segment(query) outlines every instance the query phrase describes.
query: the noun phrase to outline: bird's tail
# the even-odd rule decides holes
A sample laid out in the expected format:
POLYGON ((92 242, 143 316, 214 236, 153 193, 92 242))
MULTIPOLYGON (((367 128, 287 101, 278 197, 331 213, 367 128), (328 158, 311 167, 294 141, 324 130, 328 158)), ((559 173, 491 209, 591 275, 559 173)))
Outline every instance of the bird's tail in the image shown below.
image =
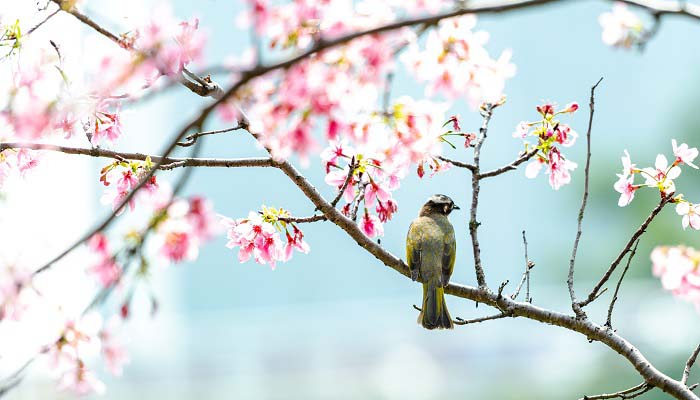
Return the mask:
POLYGON ((426 282, 423 286, 423 297, 422 310, 418 317, 418 323, 427 329, 453 329, 453 323, 450 315, 448 311, 444 297, 444 289, 438 285, 426 282))

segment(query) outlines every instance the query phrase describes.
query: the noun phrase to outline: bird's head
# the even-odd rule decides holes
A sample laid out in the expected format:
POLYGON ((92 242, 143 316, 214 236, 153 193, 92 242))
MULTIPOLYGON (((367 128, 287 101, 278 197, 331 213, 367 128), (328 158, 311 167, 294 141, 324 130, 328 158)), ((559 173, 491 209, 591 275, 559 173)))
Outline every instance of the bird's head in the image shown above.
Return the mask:
POLYGON ((440 194, 436 194, 431 196, 428 200, 423 206, 420 213, 421 216, 433 214, 449 215, 453 210, 460 209, 454 202, 451 198, 445 195, 440 194))

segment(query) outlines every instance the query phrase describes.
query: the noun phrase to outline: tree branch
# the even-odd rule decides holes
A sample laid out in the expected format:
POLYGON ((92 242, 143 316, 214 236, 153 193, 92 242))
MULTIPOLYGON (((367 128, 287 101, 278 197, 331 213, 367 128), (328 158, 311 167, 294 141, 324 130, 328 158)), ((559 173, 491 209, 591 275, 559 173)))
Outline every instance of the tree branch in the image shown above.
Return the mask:
POLYGON ((525 271, 515 291, 511 296, 511 299, 515 300, 518 296, 521 290, 524 283, 527 282, 526 293, 525 298, 525 302, 531 302, 530 293, 529 286, 530 288, 530 271, 535 265, 528 257, 528 245, 526 237, 526 233, 523 229, 522 235, 524 247, 525 267, 525 271))
POLYGON ((8 149, 17 149, 21 148, 42 151, 47 151, 58 152, 66 154, 83 155, 102 158, 108 158, 120 161, 129 160, 135 160, 144 161, 149 158, 156 163, 161 163, 158 169, 163 170, 169 170, 180 167, 224 167, 228 168, 243 167, 272 167, 273 164, 270 158, 250 158, 228 159, 206 158, 183 158, 165 157, 140 153, 119 152, 97 148, 80 148, 38 143, 9 142, 7 143, 0 143, 0 151, 8 149))
POLYGON ((584 396, 581 400, 594 400, 613 399, 617 398, 622 399, 631 399, 639 396, 649 391, 655 387, 644 382, 636 386, 620 391, 613 393, 607 394, 603 394, 591 396, 584 396))
POLYGON ((467 163, 451 159, 442 156, 438 156, 437 158, 442 161, 447 162, 457 167, 464 168, 469 170, 473 172, 476 170, 476 166, 472 164, 467 163))
POLYGON ((567 285, 573 310, 578 318, 585 318, 586 316, 577 301, 574 286, 574 273, 576 256, 582 231, 582 223, 589 193, 590 170, 591 148, 591 132, 595 106, 595 90, 602 81, 602 76, 599 81, 591 87, 589 105, 590 111, 589 116, 588 127, 586 137, 587 147, 585 171, 584 191, 577 222, 577 231, 574 242, 570 262, 567 280, 567 285))
POLYGON ((696 360, 700 352, 700 345, 698 345, 693 352, 687 361, 685 365, 684 370, 681 381, 681 383, 686 384, 687 384, 688 379, 690 374, 690 371, 696 360))
POLYGON ((480 174, 479 177, 480 179, 494 177, 502 174, 509 171, 517 169, 518 166, 532 158, 538 151, 538 149, 534 149, 525 153, 509 164, 499 168, 480 174))

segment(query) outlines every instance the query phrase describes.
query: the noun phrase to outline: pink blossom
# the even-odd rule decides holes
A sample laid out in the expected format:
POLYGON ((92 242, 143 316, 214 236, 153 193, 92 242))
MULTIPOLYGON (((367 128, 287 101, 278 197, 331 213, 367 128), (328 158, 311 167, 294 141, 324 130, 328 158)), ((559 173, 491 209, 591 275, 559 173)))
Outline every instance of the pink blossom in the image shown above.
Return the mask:
POLYGON ((384 231, 383 226, 381 222, 377 216, 369 214, 368 212, 365 212, 363 217, 360 223, 360 228, 364 234, 371 238, 379 236, 383 236, 384 231))
POLYGON ((13 320, 19 320, 29 305, 27 297, 27 291, 31 282, 31 274, 30 272, 12 265, 2 267, 0 278, 0 321, 8 319, 13 320))
POLYGON ((652 268, 653 275, 660 278, 663 288, 672 292, 673 295, 682 299, 693 303, 698 311, 700 309, 700 272, 698 268, 698 260, 700 260, 700 253, 692 247, 678 246, 671 247, 663 246, 659 246, 654 249, 651 254, 652 268))
POLYGON ((391 219, 393 215, 398 209, 396 202, 392 199, 389 199, 385 202, 381 201, 380 199, 377 203, 376 211, 381 222, 386 222, 391 219))
POLYGON ((573 130, 568 126, 564 124, 560 124, 555 128, 556 137, 556 141, 561 144, 565 147, 571 147, 575 142, 579 134, 573 130))
POLYGON ((631 162, 631 159, 629 154, 625 148, 624 152, 625 156, 621 157, 621 159, 623 166, 623 170, 622 175, 626 177, 627 176, 632 174, 636 171, 635 167, 637 166, 631 162))
POLYGON ((193 228, 194 235, 202 241, 210 239, 216 231, 216 216, 210 201, 200 196, 192 196, 189 200, 189 206, 186 218, 193 228))
POLYGON ((525 174, 527 178, 532 179, 533 179, 538 175, 542 168, 545 162, 542 158, 536 157, 535 159, 528 164, 525 170, 525 174))
POLYGON ((682 221, 682 225, 684 230, 689 226, 696 230, 700 230, 700 204, 693 204, 686 201, 680 201, 676 206, 676 213, 683 216, 682 221))
POLYGON ((681 169, 677 166, 673 166, 669 167, 668 161, 664 155, 660 154, 657 156, 654 168, 649 167, 642 169, 646 181, 645 184, 650 187, 657 187, 662 193, 667 194, 675 192, 675 185, 673 181, 675 179, 681 174, 681 169))
POLYGON ((373 181, 370 181, 365 190, 365 204, 369 207, 374 206, 377 199, 381 202, 387 202, 391 198, 391 194, 380 185, 373 181))
POLYGON ((698 148, 689 148, 687 144, 683 143, 678 147, 675 139, 672 139, 672 143, 673 149, 674 154, 678 163, 684 163, 696 169, 699 167, 691 162, 698 156, 698 148))
POLYGON ((241 263, 249 260, 252 255, 258 264, 269 264, 274 270, 277 260, 284 260, 285 252, 282 242, 279 237, 279 234, 271 223, 263 221, 261 215, 254 212, 250 212, 248 218, 236 220, 235 221, 224 217, 221 222, 228 228, 227 236, 229 240, 226 246, 230 248, 240 247, 238 257, 241 263))
POLYGON ((76 364, 74 368, 65 372, 61 377, 58 386, 59 390, 69 390, 78 396, 82 396, 94 393, 97 394, 103 394, 105 391, 105 387, 104 383, 97 379, 95 375, 86 368, 82 360, 77 360, 76 364))
POLYGON ((545 103, 545 104, 537 106, 536 108, 537 112, 541 114, 543 118, 547 118, 549 116, 553 116, 555 112, 553 104, 549 103, 545 103))
POLYGON ((303 240, 303 232, 295 225, 293 225, 293 229, 294 235, 290 235, 289 232, 285 232, 287 243, 284 250, 284 257, 283 261, 287 261, 291 258, 294 248, 305 254, 309 253, 310 249, 309 245, 303 240))
POLYGON ((643 37, 645 32, 641 19, 635 14, 629 10, 625 4, 617 2, 613 7, 612 12, 606 12, 600 15, 599 22, 603 29, 602 35, 602 39, 604 43, 611 46, 629 48, 639 43, 643 37))
POLYGON ((516 130, 512 135, 515 138, 520 138, 525 139, 528 134, 530 130, 531 124, 525 121, 522 121, 517 125, 516 130))
POLYGON ((198 255, 199 241, 193 232, 192 226, 184 221, 177 219, 169 219, 160 225, 157 232, 160 237, 159 243, 160 245, 160 253, 164 258, 170 262, 176 263, 195 260, 198 255))
POLYGON ((23 178, 26 172, 34 168, 38 165, 38 161, 34 154, 31 150, 25 149, 19 149, 16 155, 16 159, 18 170, 23 178))
POLYGON ((116 262, 109 249, 109 245, 106 237, 99 233, 93 236, 87 243, 89 249, 93 252, 94 260, 88 270, 91 273, 95 276, 103 287, 109 287, 117 283, 121 276, 121 267, 116 262))
POLYGON ((559 112, 561 113, 573 113, 577 111, 579 107, 578 103, 576 102, 571 102, 573 103, 569 103, 564 109, 559 112))
POLYGON ((622 174, 618 174, 619 179, 614 185, 614 189, 621 194, 618 202, 618 206, 623 207, 631 203, 631 201, 634 199, 635 191, 640 187, 633 184, 634 176, 626 176, 622 174))
POLYGON ((129 362, 129 357, 123 345, 116 340, 114 333, 117 322, 117 318, 114 318, 110 321, 109 328, 105 327, 100 331, 99 336, 102 347, 102 354, 108 371, 115 376, 121 376, 123 371, 123 366, 129 362))
POLYGON ((574 170, 577 166, 577 164, 568 160, 566 160, 556 148, 552 148, 549 154, 550 157, 548 165, 547 173, 549 176, 549 181, 552 188, 558 190, 561 186, 569 183, 571 179, 570 172, 574 170))

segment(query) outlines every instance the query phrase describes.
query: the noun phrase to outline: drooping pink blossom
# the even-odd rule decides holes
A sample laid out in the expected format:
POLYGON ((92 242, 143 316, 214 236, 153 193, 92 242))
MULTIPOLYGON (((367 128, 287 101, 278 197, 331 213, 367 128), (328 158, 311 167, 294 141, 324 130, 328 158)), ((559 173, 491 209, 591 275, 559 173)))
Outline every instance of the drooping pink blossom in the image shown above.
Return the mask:
POLYGON ((698 311, 700 311, 700 271, 698 267, 698 260, 700 260, 700 252, 691 247, 679 246, 659 246, 654 249, 651 254, 652 268, 653 275, 660 278, 663 288, 670 291, 675 296, 686 301, 693 303, 698 311))
POLYGON ((676 213, 682 216, 682 225, 684 230, 689 226, 696 230, 700 230, 700 204, 693 204, 686 201, 679 201, 676 206, 676 213))
POLYGON ((115 260, 114 256, 110 251, 107 238, 103 235, 99 233, 93 236, 87 243, 89 249, 92 253, 93 261, 87 271, 95 276, 103 287, 109 287, 115 284, 121 278, 121 266, 115 260))
POLYGON ((619 179, 614 185, 615 190, 620 193, 620 197, 618 201, 618 206, 623 207, 631 203, 631 201, 634 199, 635 191, 640 187, 633 184, 634 176, 632 175, 626 176, 622 174, 618 174, 619 179))
POLYGON ((564 158, 556 148, 553 148, 549 153, 550 158, 549 160, 547 172, 549 178, 550 186, 557 191, 561 186, 569 183, 571 179, 570 172, 574 170, 577 166, 577 164, 564 158))
POLYGON ((365 212, 361 221, 360 222, 360 228, 364 234, 371 238, 379 236, 383 236, 384 232, 382 223, 376 215, 373 215, 367 212, 365 212))
POLYGON ((693 160, 698 156, 698 148, 690 148, 685 142, 678 146, 676 140, 672 139, 673 152, 676 157, 677 163, 683 163, 688 165, 696 169, 699 167, 693 164, 693 160))

